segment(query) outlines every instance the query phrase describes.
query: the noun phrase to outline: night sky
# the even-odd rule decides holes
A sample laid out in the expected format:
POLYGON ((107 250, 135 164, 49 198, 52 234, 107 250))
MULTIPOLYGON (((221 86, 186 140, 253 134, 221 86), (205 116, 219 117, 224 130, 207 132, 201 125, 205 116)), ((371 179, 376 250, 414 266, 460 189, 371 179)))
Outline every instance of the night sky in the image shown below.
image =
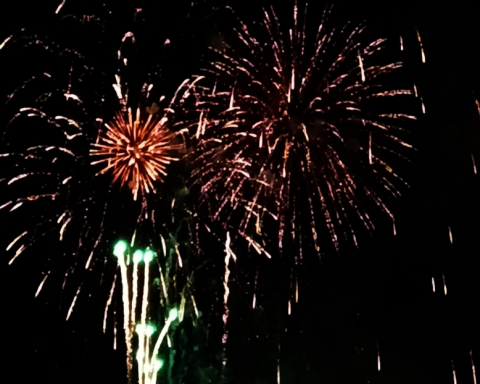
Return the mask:
MULTIPOLYGON (((427 108, 411 139, 419 150, 412 163, 406 170, 410 187, 394 205, 398 235, 393 236, 389 223, 361 241, 359 249, 351 247, 322 257, 322 263, 300 273, 301 298, 286 317, 284 273, 281 261, 263 259, 257 263, 262 277, 259 281, 259 307, 253 310, 241 284, 235 279, 244 272, 235 269, 232 274, 225 383, 277 383, 277 359, 280 355, 281 383, 430 383, 435 384, 454 383, 453 366, 458 384, 474 384, 471 355, 478 374, 480 367, 479 257, 480 253, 480 186, 478 172, 480 165, 480 90, 479 28, 480 12, 472 1, 386 1, 335 2, 334 10, 346 19, 363 20, 379 35, 406 36, 405 41, 415 42, 416 27, 420 32, 427 62, 422 65, 419 50, 413 43, 407 49, 410 73, 427 108), (381 370, 376 369, 378 351, 381 359, 381 370), (475 176, 472 156, 478 170, 475 176)), ((214 8, 229 4, 246 23, 261 19, 261 7, 270 5, 273 1, 176 1, 164 6, 161 1, 127 2, 67 1, 58 16, 54 13, 61 0, 30 3, 23 1, 11 2, 0 10, 0 41, 26 27, 25 40, 0 50, 0 120, 2 135, 10 118, 29 101, 29 94, 20 95, 10 104, 8 96, 26 80, 48 69, 62 74, 62 59, 52 66, 49 55, 19 48, 39 37, 82 52, 101 80, 116 72, 115 54, 121 37, 134 26, 143 38, 135 66, 139 73, 154 62, 159 70, 151 79, 171 94, 186 77, 198 73, 208 45, 215 45, 218 38, 214 8), (86 29, 72 19, 59 19, 70 14, 81 20, 84 15, 97 17, 98 22, 86 29), (134 23, 135 8, 142 8, 141 22, 134 23)), ((8 210, 1 210, 2 302, 4 344, 2 383, 125 383, 125 352, 121 336, 114 351, 112 326, 103 334, 102 325, 105 295, 110 286, 98 286, 90 298, 82 299, 68 322, 65 318, 75 286, 62 293, 61 266, 38 298, 33 299, 48 260, 61 252, 54 241, 41 241, 9 266, 12 253, 4 250, 22 227, 12 222, 8 210)), ((201 356, 183 383, 220 383, 221 327, 223 248, 213 241, 203 250, 206 258, 195 263, 211 267, 199 270, 196 280, 199 308, 204 314, 201 328, 189 333, 188 348, 198 344, 201 356)), ((293 1, 273 4, 281 20, 290 23, 293 1)), ((85 94, 96 97, 112 85, 91 79, 89 84, 99 89, 85 89, 85 94)), ((87 105, 94 114, 109 113, 111 106, 87 105)), ((12 198, 2 181, 0 205, 12 198)), ((126 230, 124 216, 118 215, 120 233, 126 230)), ((120 307, 121 296, 117 289, 112 306, 120 307)), ((38 213, 25 212, 22 216, 26 222, 38 213)), ((0 165, 0 181, 9 172, 0 165)), ((311 7, 312 14, 323 8, 323 3, 311 7)), ((70 261, 63 258, 59 265, 66 266, 70 261)))

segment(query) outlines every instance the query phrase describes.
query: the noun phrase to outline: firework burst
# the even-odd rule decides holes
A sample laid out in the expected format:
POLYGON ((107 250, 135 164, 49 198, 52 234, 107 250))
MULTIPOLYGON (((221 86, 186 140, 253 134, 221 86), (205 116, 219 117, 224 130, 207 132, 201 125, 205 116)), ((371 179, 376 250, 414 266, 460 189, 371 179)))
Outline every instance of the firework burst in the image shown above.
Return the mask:
POLYGON ((172 237, 165 242, 162 236, 162 251, 159 255, 150 249, 144 250, 138 249, 133 252, 125 241, 119 241, 115 246, 113 252, 118 261, 121 278, 125 339, 127 347, 127 366, 130 374, 133 367, 133 357, 136 356, 139 384, 156 383, 159 371, 164 362, 168 362, 169 368, 162 376, 171 379, 171 369, 174 364, 174 358, 168 356, 168 350, 162 347, 162 342, 165 338, 169 349, 173 347, 171 338, 175 335, 170 328, 173 321, 177 320, 175 327, 188 318, 195 324, 199 314, 196 305, 192 288, 193 274, 188 271, 188 265, 184 265, 180 251, 181 245, 172 237), (161 334, 156 334, 157 327, 162 329, 161 334))
MULTIPOLYGON (((160 241, 159 233, 169 236, 167 225, 173 222, 175 187, 182 182, 167 171, 168 163, 179 158, 183 146, 182 131, 183 120, 176 114, 182 110, 181 103, 190 85, 185 81, 166 105, 153 83, 141 83, 150 72, 140 75, 129 67, 129 52, 135 52, 136 38, 133 32, 125 33, 109 49, 117 59, 97 62, 95 49, 90 43, 90 35, 84 36, 85 44, 72 48, 54 41, 55 34, 61 35, 64 27, 79 27, 78 34, 85 33, 86 26, 102 24, 103 20, 93 17, 79 20, 71 16, 57 26, 61 31, 50 31, 43 40, 39 31, 32 35, 24 29, 3 42, 0 53, 12 61, 23 60, 31 55, 37 59, 35 68, 21 73, 15 84, 5 83, 11 88, 4 107, 6 121, 2 131, 0 156, 1 166, 0 188, 1 192, 0 213, 3 219, 13 223, 5 237, 7 241, 5 245, 10 264, 22 255, 41 250, 53 243, 56 249, 45 253, 46 257, 34 259, 43 264, 44 276, 39 279, 36 296, 41 295, 52 280, 59 280, 63 301, 70 302, 66 316, 68 320, 83 298, 94 292, 109 295, 117 266, 103 261, 113 236, 130 237, 132 246, 152 246, 160 241), (125 195, 123 185, 128 185, 133 192, 134 202, 130 192, 125 195), (130 107, 139 105, 136 116, 132 116, 130 107), (168 175, 170 182, 168 186, 163 182, 168 175), (114 175, 98 175, 110 172, 114 175)), ((93 40, 99 38, 94 27, 93 40)))
POLYGON ((128 120, 121 113, 117 114, 111 125, 105 124, 106 130, 100 139, 100 143, 92 144, 96 148, 91 150, 91 156, 101 156, 101 160, 92 162, 93 165, 107 162, 107 166, 99 173, 105 173, 111 169, 114 176, 113 182, 120 180, 122 185, 127 184, 132 190, 135 201, 139 192, 144 193, 155 192, 153 181, 160 180, 167 175, 166 170, 167 164, 178 159, 173 152, 183 149, 183 144, 172 144, 172 141, 178 134, 170 132, 164 125, 168 119, 165 117, 161 119, 155 118, 150 114, 146 121, 140 120, 140 109, 137 109, 136 118, 133 122, 131 109, 128 109, 128 120))
POLYGON ((198 149, 194 154, 192 184, 198 187, 201 201, 211 219, 247 241, 255 250, 270 257, 272 251, 279 254, 287 245, 293 250, 292 271, 303 263, 303 255, 311 251, 321 255, 330 243, 338 251, 342 244, 358 244, 357 237, 364 232, 371 233, 375 230, 375 218, 379 213, 389 217, 395 232, 395 221, 391 205, 408 183, 400 175, 413 150, 409 133, 421 109, 411 83, 406 87, 401 75, 402 62, 390 59, 400 54, 398 47, 391 49, 385 39, 370 39, 363 25, 346 24, 341 28, 335 28, 330 21, 331 9, 325 11, 316 31, 309 34, 306 21, 307 7, 302 14, 295 4, 291 29, 283 30, 273 9, 265 10, 263 22, 249 26, 235 18, 232 39, 212 48, 213 57, 204 72, 211 83, 197 89, 198 107, 201 118, 194 136, 198 142, 198 149), (269 243, 267 234, 278 240, 269 243))

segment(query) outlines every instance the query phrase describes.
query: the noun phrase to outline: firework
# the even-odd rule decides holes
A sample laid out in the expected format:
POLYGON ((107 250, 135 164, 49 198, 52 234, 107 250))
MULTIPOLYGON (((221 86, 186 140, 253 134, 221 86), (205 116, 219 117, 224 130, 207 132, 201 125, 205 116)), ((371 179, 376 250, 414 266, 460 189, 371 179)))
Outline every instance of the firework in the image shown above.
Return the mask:
MULTIPOLYGON (((111 67, 95 62, 96 55, 86 55, 92 48, 89 35, 85 36, 86 44, 81 51, 51 41, 53 32, 42 40, 39 33, 31 35, 25 30, 6 39, 0 48, 13 62, 19 49, 24 56, 30 53, 38 57, 33 77, 28 70, 8 96, 4 116, 8 119, 1 133, 0 213, 3 220, 12 221, 5 246, 12 264, 22 254, 56 246, 41 259, 44 275, 39 280, 35 296, 39 296, 54 276, 64 276, 61 284, 63 300, 71 300, 66 317, 70 318, 82 294, 100 291, 109 296, 106 312, 111 301, 116 268, 112 263, 104 263, 105 251, 114 233, 131 237, 131 245, 160 245, 160 232, 169 237, 166 224, 172 224, 176 183, 181 181, 170 174, 169 184, 164 182, 169 173, 167 168, 170 162, 179 158, 183 145, 182 119, 177 117, 182 108, 181 103, 190 86, 188 82, 182 83, 169 102, 156 91, 157 86, 139 81, 149 74, 131 73, 127 52, 137 43, 133 32, 124 33, 118 49, 118 41, 109 49, 118 60, 105 60, 111 67), (66 57, 66 61, 55 64, 57 56, 66 57), (123 193, 127 184, 134 193, 123 193), (132 117, 131 107, 138 112, 132 117)), ((100 23, 95 17, 79 20, 69 17, 77 23, 81 33, 86 25, 100 23)))
POLYGON ((138 249, 132 252, 126 242, 120 241, 115 245, 113 254, 117 257, 121 276, 125 339, 127 347, 127 364, 129 372, 132 370, 133 342, 136 341, 137 349, 135 353, 138 371, 138 383, 143 384, 154 384, 157 380, 157 375, 165 360, 160 358, 160 350, 163 340, 167 337, 168 347, 172 347, 170 338, 172 333, 170 327, 174 321, 182 322, 184 318, 190 314, 194 317, 198 317, 195 301, 191 289, 191 276, 186 280, 186 284, 180 287, 179 278, 180 274, 178 270, 174 273, 170 274, 172 268, 183 270, 182 266, 181 257, 178 251, 178 244, 173 245, 172 252, 168 252, 162 237, 163 253, 162 262, 157 254, 150 249, 144 250, 138 249), (161 326, 163 324, 160 334, 156 335, 157 326, 161 326), (150 270, 157 264, 159 271, 150 270), (155 304, 160 304, 161 312, 158 311, 155 304), (156 296, 160 296, 159 303, 156 303, 156 296), (179 296, 181 297, 180 301, 175 300, 179 296), (162 313, 160 318, 156 312, 162 313))
POLYGON ((102 160, 94 161, 91 165, 107 162, 107 166, 99 173, 104 173, 111 169, 114 176, 113 181, 120 180, 122 185, 127 184, 132 190, 135 201, 139 192, 145 193, 154 192, 153 180, 161 180, 161 176, 166 176, 166 166, 179 158, 171 155, 173 151, 182 150, 183 144, 172 144, 172 140, 177 135, 168 131, 164 126, 166 118, 152 121, 152 115, 149 116, 146 122, 140 120, 140 110, 137 109, 136 119, 132 122, 132 112, 129 108, 127 121, 120 112, 116 117, 112 125, 105 124, 107 130, 98 143, 92 145, 97 148, 91 150, 91 156, 102 156, 102 160))
MULTIPOLYGON (((331 9, 325 11, 316 32, 309 34, 306 6, 303 15, 295 4, 292 27, 284 31, 272 8, 264 11, 264 22, 248 26, 235 18, 232 39, 212 49, 212 58, 205 70, 207 81, 204 88, 197 87, 198 109, 201 118, 194 136, 199 143, 193 156, 195 165, 191 181, 198 189, 201 202, 212 222, 218 222, 236 238, 243 238, 258 252, 270 257, 273 252, 281 254, 287 245, 294 250, 291 264, 292 274, 303 262, 303 255, 312 251, 320 256, 330 242, 338 252, 342 244, 358 244, 357 238, 364 232, 374 233, 376 216, 387 215, 395 232, 395 222, 391 204, 407 185, 401 173, 414 150, 409 133, 421 109, 411 83, 404 87, 400 77, 402 62, 390 60, 402 52, 390 49, 385 39, 370 39, 363 25, 348 24, 336 29, 330 21, 331 9)), ((298 283, 292 283, 294 295, 298 300, 298 283)))

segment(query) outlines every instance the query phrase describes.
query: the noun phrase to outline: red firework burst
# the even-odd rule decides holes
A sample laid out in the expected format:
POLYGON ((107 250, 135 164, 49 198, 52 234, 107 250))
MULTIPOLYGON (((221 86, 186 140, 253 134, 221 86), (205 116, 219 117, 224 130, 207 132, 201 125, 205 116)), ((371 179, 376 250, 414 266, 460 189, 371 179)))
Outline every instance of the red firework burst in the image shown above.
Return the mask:
POLYGON ((126 184, 132 189, 134 201, 136 199, 139 191, 143 193, 155 192, 153 181, 160 180, 167 175, 166 168, 170 162, 178 160, 175 152, 182 148, 182 144, 175 144, 174 140, 178 133, 167 130, 165 125, 167 121, 166 117, 159 118, 150 113, 146 122, 140 116, 140 109, 137 109, 136 117, 134 121, 130 107, 127 113, 118 112, 110 124, 105 124, 106 129, 100 133, 99 138, 90 152, 92 156, 101 156, 102 159, 92 162, 92 164, 106 163, 105 167, 97 174, 103 174, 111 169, 113 174, 113 182, 120 180, 122 186, 126 184))

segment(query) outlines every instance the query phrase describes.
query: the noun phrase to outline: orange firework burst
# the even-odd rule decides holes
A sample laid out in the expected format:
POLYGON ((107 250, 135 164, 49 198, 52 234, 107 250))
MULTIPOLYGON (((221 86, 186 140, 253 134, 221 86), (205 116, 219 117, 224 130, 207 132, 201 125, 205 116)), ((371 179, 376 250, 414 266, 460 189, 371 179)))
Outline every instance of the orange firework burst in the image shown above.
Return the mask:
POLYGON ((106 130, 100 133, 98 143, 92 144, 95 148, 90 151, 92 156, 102 156, 101 160, 92 162, 92 164, 107 163, 106 167, 99 172, 100 175, 112 169, 114 182, 120 180, 122 185, 127 184, 132 190, 135 201, 139 192, 144 193, 155 192, 153 181, 160 180, 167 175, 166 168, 169 162, 179 160, 175 153, 182 148, 182 144, 176 144, 172 141, 177 136, 177 132, 170 132, 166 127, 167 117, 157 118, 151 113, 146 121, 140 119, 140 109, 137 109, 136 117, 134 122, 130 107, 127 113, 118 112, 110 124, 105 124, 106 130))

